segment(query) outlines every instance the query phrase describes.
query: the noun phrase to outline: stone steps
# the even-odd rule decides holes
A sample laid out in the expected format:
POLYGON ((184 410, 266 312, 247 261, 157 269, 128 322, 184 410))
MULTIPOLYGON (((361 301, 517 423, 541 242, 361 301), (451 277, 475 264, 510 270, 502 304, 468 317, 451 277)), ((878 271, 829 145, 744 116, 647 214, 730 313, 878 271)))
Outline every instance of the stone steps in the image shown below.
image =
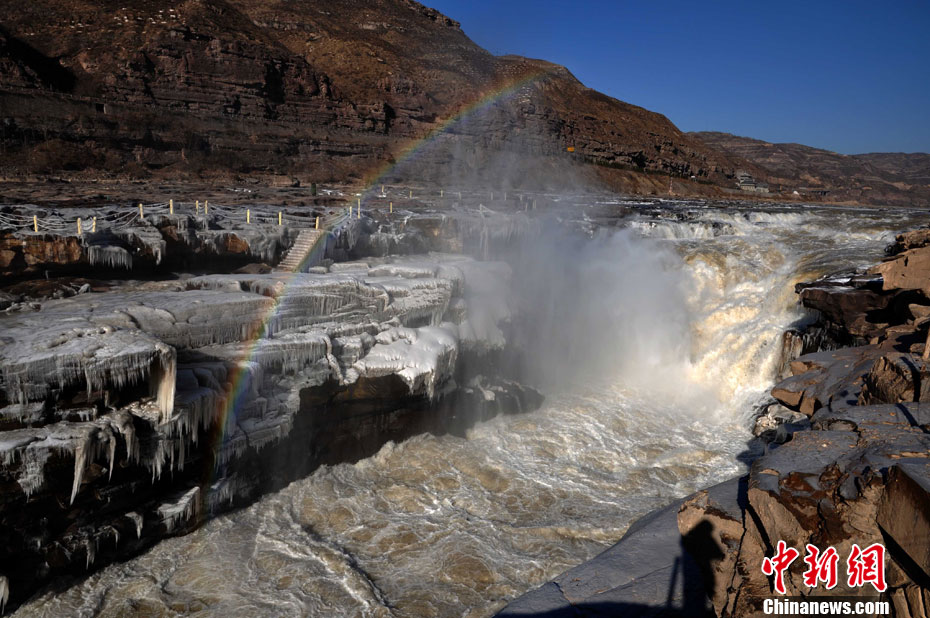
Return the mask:
POLYGON ((325 230, 315 229, 307 229, 300 232, 297 239, 284 258, 273 270, 277 272, 297 272, 302 265, 306 266, 305 261, 321 237, 325 234, 325 230))

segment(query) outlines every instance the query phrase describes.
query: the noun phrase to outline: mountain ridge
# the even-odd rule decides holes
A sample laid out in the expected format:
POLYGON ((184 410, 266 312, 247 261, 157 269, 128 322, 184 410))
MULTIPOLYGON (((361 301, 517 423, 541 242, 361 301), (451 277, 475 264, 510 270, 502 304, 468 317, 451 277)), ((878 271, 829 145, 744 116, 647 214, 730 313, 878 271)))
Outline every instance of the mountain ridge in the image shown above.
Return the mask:
POLYGON ((544 60, 511 55, 495 56, 469 39, 457 21, 413 0, 343 0, 294 3, 283 0, 185 0, 170 6, 147 0, 39 0, 20 6, 0 5, 0 179, 13 180, 52 178, 216 182, 254 181, 276 185, 331 181, 364 186, 376 179, 404 182, 505 184, 532 187, 601 185, 627 193, 750 197, 738 189, 736 174, 743 171, 778 190, 768 198, 911 205, 930 203, 930 158, 875 152, 845 161, 836 154, 799 145, 764 146, 780 153, 774 158, 759 150, 761 141, 710 132, 684 133, 663 115, 586 87, 566 68, 544 60))
POLYGON ((405 178, 469 177, 484 168, 499 167, 500 152, 515 160, 517 179, 538 165, 544 180, 560 167, 568 175, 583 172, 637 192, 664 190, 671 175, 678 182, 695 177, 694 189, 712 193, 731 183, 737 168, 746 165, 683 133, 663 115, 608 97, 583 85, 566 68, 544 61, 512 56, 494 56, 471 41, 454 20, 411 0, 308 2, 241 0, 185 0, 171 7, 144 0, 91 2, 41 0, 22 7, 0 6, 0 102, 3 108, 0 166, 5 174, 121 174, 131 177, 281 175, 320 180, 362 179, 391 163, 404 147, 443 132, 414 168, 397 171, 405 178), (442 131, 446 121, 487 96, 491 102, 449 131, 442 131), (516 84, 518 91, 498 99, 492 95, 516 84))
POLYGON ((848 155, 795 143, 777 143, 721 132, 690 132, 711 147, 752 162, 764 170, 764 179, 771 184, 783 186, 785 190, 818 195, 831 201, 846 201, 864 203, 883 203, 897 205, 930 205, 930 153, 869 153, 848 155))

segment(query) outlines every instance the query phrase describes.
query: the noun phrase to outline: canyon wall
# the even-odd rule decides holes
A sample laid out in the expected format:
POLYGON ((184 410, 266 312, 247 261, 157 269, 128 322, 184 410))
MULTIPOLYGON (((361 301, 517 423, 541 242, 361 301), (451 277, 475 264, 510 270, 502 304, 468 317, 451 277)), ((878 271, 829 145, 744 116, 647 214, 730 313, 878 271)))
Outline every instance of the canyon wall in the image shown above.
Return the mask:
MULTIPOLYGON (((307 181, 358 180, 394 167, 394 177, 421 180, 476 177, 492 168, 499 183, 501 161, 512 167, 511 180, 547 184, 594 180, 665 188, 668 175, 726 184, 740 163, 681 132, 663 116, 586 89, 563 66, 514 56, 495 57, 473 43, 452 20, 411 0, 288 3, 251 0, 191 0, 167 7, 139 0, 87 4, 70 0, 65 2, 36 2, 0 10, 0 167, 9 179, 48 173, 76 177, 118 176, 180 178, 291 177, 307 181), (644 171, 667 176, 654 181, 630 174, 644 171), (562 170, 556 178, 543 170, 562 170), (415 145, 432 135, 429 145, 415 145), (413 146, 418 156, 406 157, 413 146)), ((695 182, 693 190, 713 191, 695 182)))

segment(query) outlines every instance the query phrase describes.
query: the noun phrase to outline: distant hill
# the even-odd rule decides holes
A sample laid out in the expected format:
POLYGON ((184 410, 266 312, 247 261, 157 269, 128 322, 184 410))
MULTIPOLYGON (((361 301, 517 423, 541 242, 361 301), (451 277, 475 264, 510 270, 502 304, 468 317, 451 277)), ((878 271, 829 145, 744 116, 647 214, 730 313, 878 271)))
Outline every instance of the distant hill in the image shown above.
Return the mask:
POLYGON ((698 132, 689 134, 711 147, 727 153, 733 157, 746 159, 765 171, 765 180, 776 190, 780 187, 787 193, 797 190, 803 194, 831 201, 849 201, 881 205, 930 205, 930 154, 878 153, 846 155, 793 143, 774 143, 718 132, 698 132))
POLYGON ((470 40, 455 21, 412 0, 182 0, 174 4, 140 0, 33 0, 0 5, 0 175, 61 173, 88 178, 98 174, 150 178, 249 176, 329 181, 370 179, 381 171, 412 180, 507 176, 495 180, 526 184, 567 180, 579 174, 636 192, 666 191, 671 177, 691 191, 714 194, 731 185, 737 168, 754 167, 679 131, 666 117, 587 89, 562 66, 515 56, 495 57, 470 40))

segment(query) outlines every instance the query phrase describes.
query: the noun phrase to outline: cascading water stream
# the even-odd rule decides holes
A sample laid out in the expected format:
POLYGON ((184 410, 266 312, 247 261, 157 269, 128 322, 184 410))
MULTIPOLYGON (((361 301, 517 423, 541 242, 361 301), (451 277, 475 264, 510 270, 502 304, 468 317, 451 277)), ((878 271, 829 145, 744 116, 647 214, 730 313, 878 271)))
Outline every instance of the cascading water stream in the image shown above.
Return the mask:
POLYGON ((520 594, 597 553, 619 538, 635 518, 680 496, 742 472, 753 406, 764 399, 779 367, 781 332, 805 316, 796 306, 793 284, 833 270, 874 263, 895 231, 915 224, 906 217, 865 211, 792 207, 766 209, 675 204, 661 208, 646 208, 619 222, 621 230, 602 231, 583 241, 554 234, 538 244, 541 250, 515 257, 515 293, 524 307, 522 336, 529 361, 525 370, 548 392, 544 408, 529 414, 498 418, 475 426, 466 437, 424 435, 383 447, 377 455, 356 463, 326 467, 245 509, 215 519, 188 536, 166 540, 139 558, 105 568, 67 591, 41 594, 19 610, 22 615, 113 615, 142 608, 161 616, 207 609, 218 615, 486 616, 520 594))

